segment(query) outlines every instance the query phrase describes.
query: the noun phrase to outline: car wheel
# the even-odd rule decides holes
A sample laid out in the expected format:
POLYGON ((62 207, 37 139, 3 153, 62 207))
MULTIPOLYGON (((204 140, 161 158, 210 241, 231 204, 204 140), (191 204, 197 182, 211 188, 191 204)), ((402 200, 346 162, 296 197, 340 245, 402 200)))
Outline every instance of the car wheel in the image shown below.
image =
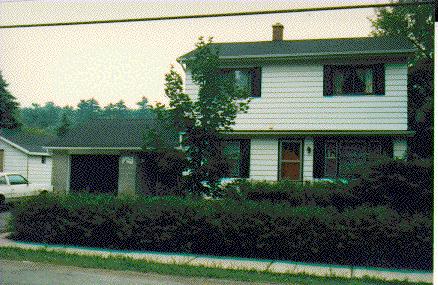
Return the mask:
POLYGON ((41 192, 40 190, 40 195, 44 195, 48 194, 48 191, 46 190, 42 190, 41 192))
POLYGON ((5 196, 0 194, 0 207, 1 209, 4 205, 5 207, 5 196))

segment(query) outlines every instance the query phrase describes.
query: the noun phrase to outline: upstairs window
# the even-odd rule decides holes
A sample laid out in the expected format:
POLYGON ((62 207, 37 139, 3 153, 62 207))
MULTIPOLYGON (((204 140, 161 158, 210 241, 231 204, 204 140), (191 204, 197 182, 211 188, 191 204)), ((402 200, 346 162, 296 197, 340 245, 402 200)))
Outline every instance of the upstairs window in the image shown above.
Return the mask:
POLYGON ((261 69, 257 67, 258 68, 243 68, 221 69, 221 73, 232 78, 238 87, 244 90, 250 94, 250 97, 261 97, 261 69))
POLYGON ((384 64, 375 64, 373 65, 324 65, 324 96, 330 96, 355 95, 384 95, 384 64))

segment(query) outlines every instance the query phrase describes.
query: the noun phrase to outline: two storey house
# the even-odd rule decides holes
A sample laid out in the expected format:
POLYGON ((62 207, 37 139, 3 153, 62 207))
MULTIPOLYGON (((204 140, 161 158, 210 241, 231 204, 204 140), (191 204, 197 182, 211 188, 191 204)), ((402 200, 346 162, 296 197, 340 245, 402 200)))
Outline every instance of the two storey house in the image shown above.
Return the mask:
MULTIPOLYGON (((215 43, 225 72, 234 74, 237 84, 250 88, 252 99, 247 113, 239 114, 231 132, 226 133, 228 154, 236 161, 232 171, 235 177, 274 181, 281 179, 289 179, 299 181, 312 181, 316 179, 349 177, 353 169, 376 156, 384 155, 396 158, 405 158, 408 150, 407 140, 414 133, 408 130, 407 60, 416 51, 410 43, 403 39, 380 37, 303 40, 283 40, 283 25, 274 24, 272 41, 227 43, 215 43)), ((187 94, 196 96, 199 88, 192 82, 190 70, 186 70, 185 90, 187 94)), ((181 57, 186 59, 193 55, 193 51, 181 57)))

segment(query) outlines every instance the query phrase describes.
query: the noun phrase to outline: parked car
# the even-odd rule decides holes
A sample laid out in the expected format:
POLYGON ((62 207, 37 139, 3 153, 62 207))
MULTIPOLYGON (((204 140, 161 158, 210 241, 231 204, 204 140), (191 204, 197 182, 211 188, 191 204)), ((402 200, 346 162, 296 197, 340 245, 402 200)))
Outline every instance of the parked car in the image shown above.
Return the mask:
POLYGON ((17 173, 4 173, 0 172, 0 204, 2 204, 22 197, 38 195, 46 192, 53 191, 53 187, 51 185, 41 184, 36 184, 30 183, 26 178, 21 175, 17 173))

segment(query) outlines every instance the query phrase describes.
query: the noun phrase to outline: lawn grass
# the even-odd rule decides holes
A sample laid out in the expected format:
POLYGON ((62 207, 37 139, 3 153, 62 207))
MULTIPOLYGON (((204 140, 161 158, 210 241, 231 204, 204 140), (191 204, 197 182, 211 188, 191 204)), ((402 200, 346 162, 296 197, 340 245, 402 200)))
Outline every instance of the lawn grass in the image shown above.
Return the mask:
POLYGON ((427 284, 429 283, 415 283, 399 281, 383 281, 375 279, 351 279, 335 277, 318 277, 301 274, 296 275, 266 272, 239 270, 230 270, 187 265, 165 264, 156 263, 134 259, 126 257, 117 257, 113 256, 107 257, 78 255, 74 254, 57 252, 44 249, 31 250, 8 247, 0 247, 0 259, 38 262, 69 266, 115 270, 143 272, 155 273, 165 275, 171 275, 222 279, 255 282, 265 282, 295 284, 318 285, 322 284, 335 285, 387 285, 391 284, 398 285, 407 284, 411 285, 427 284))

